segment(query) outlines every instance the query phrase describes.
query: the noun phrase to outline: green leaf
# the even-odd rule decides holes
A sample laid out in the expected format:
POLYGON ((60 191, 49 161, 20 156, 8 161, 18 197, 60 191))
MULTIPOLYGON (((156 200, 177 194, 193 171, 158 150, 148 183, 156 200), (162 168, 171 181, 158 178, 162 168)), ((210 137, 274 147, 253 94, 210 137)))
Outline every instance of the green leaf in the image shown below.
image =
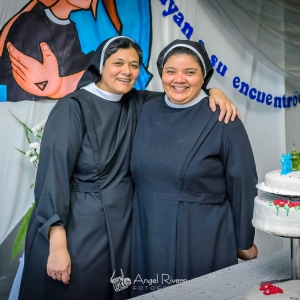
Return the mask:
POLYGON ((25 133, 28 143, 31 143, 31 141, 29 137, 28 132, 33 133, 31 129, 15 115, 13 114, 11 110, 9 110, 10 112, 19 123, 23 126, 25 133))
POLYGON ((16 150, 25 155, 26 155, 26 152, 15 147, 14 147, 16 150))
POLYGON ((295 208, 294 206, 295 210, 300 210, 300 206, 295 206, 295 208))
POLYGON ((289 205, 287 204, 285 204, 283 208, 287 211, 287 216, 288 216, 290 209, 289 205))
POLYGON ((276 207, 276 214, 278 217, 280 206, 278 203, 275 207, 276 207))
POLYGON ((11 264, 17 255, 21 250, 24 244, 25 239, 28 226, 30 218, 32 212, 34 207, 34 202, 28 211, 25 215, 23 219, 23 221, 19 229, 16 237, 14 241, 13 246, 11 258, 10 262, 11 264))
POLYGON ((13 114, 11 110, 9 110, 10 112, 14 117, 24 128, 25 129, 32 133, 32 130, 23 122, 14 114, 13 114))
POLYGON ((270 201, 269 206, 274 206, 274 204, 275 203, 271 202, 270 201))
POLYGON ((35 183, 34 183, 30 185, 30 189, 32 189, 35 185, 35 183))

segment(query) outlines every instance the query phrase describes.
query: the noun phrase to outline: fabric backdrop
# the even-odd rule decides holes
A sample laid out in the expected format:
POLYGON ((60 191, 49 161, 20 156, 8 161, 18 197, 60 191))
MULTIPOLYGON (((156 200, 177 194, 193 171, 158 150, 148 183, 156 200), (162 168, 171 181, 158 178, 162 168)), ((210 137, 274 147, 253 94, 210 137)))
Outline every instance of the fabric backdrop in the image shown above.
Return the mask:
MULTIPOLYGON (((286 138, 285 111, 299 111, 299 91, 292 82, 286 91, 286 79, 283 73, 291 70, 275 71, 254 56, 255 53, 249 52, 227 26, 222 18, 217 15, 202 1, 169 0, 135 1, 116 0, 115 2, 123 28, 121 33, 129 35, 135 33, 135 39, 144 45, 145 60, 143 61, 145 70, 144 85, 148 85, 147 78, 153 77, 147 88, 151 90, 162 90, 161 84, 156 68, 156 58, 163 47, 175 39, 188 39, 204 42, 215 68, 215 72, 209 87, 220 87, 234 102, 240 111, 252 145, 258 170, 259 180, 263 180, 263 175, 268 171, 280 168, 279 159, 282 153, 286 151, 286 138), (145 19, 143 11, 151 17, 145 19), (288 97, 293 100, 287 102, 288 97)), ((20 220, 30 206, 33 200, 33 191, 28 188, 34 181, 35 169, 28 159, 15 150, 14 147, 27 150, 27 142, 22 128, 7 110, 11 110, 30 127, 47 117, 56 100, 38 101, 25 100, 14 103, 6 100, 0 104, 0 137, 1 141, 0 154, 0 245, 20 220)), ((86 31, 79 28, 84 25, 78 14, 91 14, 90 9, 74 12, 71 18, 76 24, 82 49, 87 52, 97 45, 89 45, 85 44, 87 37, 92 40, 92 34, 97 35, 101 30, 97 24, 97 17, 108 18, 100 12, 86 31)), ((28 4, 28 0, 2 0, 0 4, 0 28, 4 26, 9 20, 13 16, 28 4)), ((97 43, 106 37, 104 33, 108 34, 118 34, 114 28, 110 28, 112 22, 108 20, 107 28, 99 39, 97 43)), ((285 61, 284 52, 276 54, 283 56, 276 58, 285 61)), ((288 66, 293 63, 292 57, 288 66)), ((295 139, 300 143, 298 135, 295 139)), ((89 16, 86 20, 92 21, 89 16)), ((101 9, 104 9, 101 1, 101 9)), ((280 3, 274 0, 273 3, 280 3)))

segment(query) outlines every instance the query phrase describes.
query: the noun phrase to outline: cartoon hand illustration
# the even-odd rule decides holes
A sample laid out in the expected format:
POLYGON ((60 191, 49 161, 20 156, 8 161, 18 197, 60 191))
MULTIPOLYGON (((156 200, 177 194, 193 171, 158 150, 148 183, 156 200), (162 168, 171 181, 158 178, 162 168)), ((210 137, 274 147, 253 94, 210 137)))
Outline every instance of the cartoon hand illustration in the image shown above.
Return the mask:
POLYGON ((32 0, 32 1, 18 13, 9 20, 4 26, 1 31, 0 38, 0 57, 2 56, 3 50, 8 33, 11 27, 15 21, 21 13, 29 11, 36 5, 38 1, 36 0, 32 0))
POLYGON ((56 94, 61 88, 62 83, 63 79, 59 75, 59 69, 57 60, 47 43, 44 42, 40 43, 40 47, 42 54, 42 59, 43 63, 40 63, 39 61, 24 54, 17 49, 9 42, 7 44, 8 53, 9 51, 13 76, 16 81, 23 89, 29 93, 39 96, 51 97, 51 96, 56 94))

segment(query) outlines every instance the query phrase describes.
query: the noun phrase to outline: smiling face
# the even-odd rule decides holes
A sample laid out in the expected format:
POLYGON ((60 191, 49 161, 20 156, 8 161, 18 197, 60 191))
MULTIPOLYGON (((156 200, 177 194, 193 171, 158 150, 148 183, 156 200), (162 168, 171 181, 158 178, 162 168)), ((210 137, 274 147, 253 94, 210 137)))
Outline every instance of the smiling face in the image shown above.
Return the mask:
POLYGON ((199 94, 201 90, 204 80, 201 68, 199 64, 196 59, 189 55, 185 54, 181 54, 177 55, 174 55, 168 58, 164 65, 162 73, 162 84, 166 94, 171 102, 175 104, 184 104, 188 103, 196 98, 199 94))
POLYGON ((120 48, 106 60, 104 65, 103 65, 101 78, 97 85, 100 88, 105 91, 115 94, 124 94, 130 91, 133 87, 139 75, 139 58, 138 54, 136 50, 132 48, 128 48, 126 49, 120 48))

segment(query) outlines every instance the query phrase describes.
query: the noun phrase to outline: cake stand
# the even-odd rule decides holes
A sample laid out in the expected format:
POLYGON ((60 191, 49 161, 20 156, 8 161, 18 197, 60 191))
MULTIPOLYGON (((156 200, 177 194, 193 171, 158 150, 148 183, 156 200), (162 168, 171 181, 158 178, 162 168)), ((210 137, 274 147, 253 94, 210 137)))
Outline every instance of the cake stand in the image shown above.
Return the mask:
MULTIPOLYGON (((261 286, 268 282, 269 283, 274 284, 288 281, 293 280, 300 280, 300 237, 289 237, 291 242, 291 277, 278 280, 268 280, 266 283, 265 281, 261 282, 261 286)), ((280 237, 289 238, 286 236, 282 236, 280 237)))
MULTIPOLYGON (((292 236, 288 238, 290 238, 291 254, 291 276, 292 280, 300 280, 300 237, 296 237, 292 236)), ((290 201, 299 201, 299 197, 297 197, 297 198, 293 196, 293 198, 290 198, 290 201)))
POLYGON ((293 280, 300 280, 300 240, 299 236, 298 238, 291 237, 291 275, 293 280))
MULTIPOLYGON (((281 236, 285 238, 290 238, 291 256, 291 279, 294 280, 300 280, 300 237, 290 236, 291 237, 285 236, 281 236)), ((300 196, 282 195, 280 195, 286 198, 289 198, 290 201, 298 201, 300 200, 300 196)))

